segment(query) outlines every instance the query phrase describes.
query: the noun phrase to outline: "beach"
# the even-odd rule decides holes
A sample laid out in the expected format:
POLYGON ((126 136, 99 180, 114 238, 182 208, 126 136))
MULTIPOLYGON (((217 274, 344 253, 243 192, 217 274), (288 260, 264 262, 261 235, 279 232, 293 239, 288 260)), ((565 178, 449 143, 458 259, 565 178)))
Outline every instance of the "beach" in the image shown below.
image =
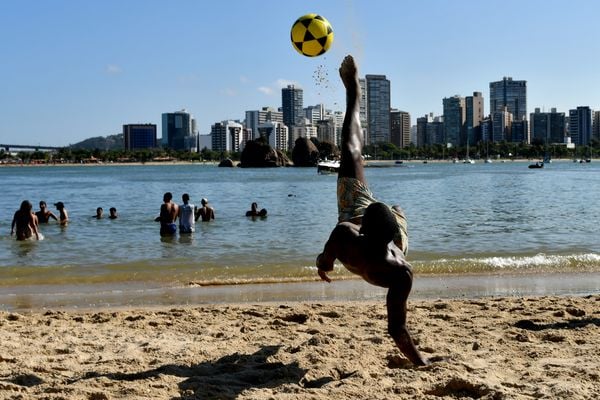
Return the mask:
POLYGON ((422 353, 433 361, 430 366, 414 367, 404 358, 386 332, 386 309, 383 301, 268 302, 160 307, 35 310, 20 312, 0 312, 0 398, 29 399, 297 399, 429 399, 452 398, 505 399, 595 399, 600 397, 600 294, 584 296, 487 297, 462 299, 409 300, 408 325, 422 353))

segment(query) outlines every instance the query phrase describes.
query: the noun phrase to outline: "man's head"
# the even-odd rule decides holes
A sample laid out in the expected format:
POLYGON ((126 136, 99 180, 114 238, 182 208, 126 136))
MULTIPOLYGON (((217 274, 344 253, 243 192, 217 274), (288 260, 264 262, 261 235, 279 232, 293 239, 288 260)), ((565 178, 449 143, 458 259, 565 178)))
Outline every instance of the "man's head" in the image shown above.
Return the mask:
POLYGON ((209 201, 205 198, 202 198, 201 201, 201 203, 203 206, 207 204, 208 202, 209 201))
POLYGON ((163 196, 163 201, 166 202, 170 202, 172 200, 172 196, 173 197, 171 192, 166 192, 163 196))
POLYGON ((47 206, 46 202, 44 201, 40 201, 39 204, 40 209, 45 209, 47 206))
POLYGON ((397 221, 389 207, 383 203, 377 202, 369 205, 365 211, 362 219, 362 223, 360 233, 365 235, 370 241, 388 243, 393 240, 399 228, 397 221))
POLYGON ((186 203, 188 202, 190 198, 189 195, 190 194, 184 193, 182 196, 182 200, 186 203))

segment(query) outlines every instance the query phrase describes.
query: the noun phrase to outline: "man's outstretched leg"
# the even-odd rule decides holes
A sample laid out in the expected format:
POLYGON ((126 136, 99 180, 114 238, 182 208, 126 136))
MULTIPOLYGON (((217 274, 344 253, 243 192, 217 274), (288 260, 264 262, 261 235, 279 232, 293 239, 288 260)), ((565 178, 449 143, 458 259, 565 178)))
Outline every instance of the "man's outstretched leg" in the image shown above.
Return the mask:
POLYGON ((346 111, 342 128, 341 149, 341 160, 338 178, 344 177, 353 178, 365 183, 364 173, 362 161, 363 135, 360 120, 360 87, 357 68, 352 56, 348 55, 343 61, 339 70, 340 76, 346 88, 346 111))

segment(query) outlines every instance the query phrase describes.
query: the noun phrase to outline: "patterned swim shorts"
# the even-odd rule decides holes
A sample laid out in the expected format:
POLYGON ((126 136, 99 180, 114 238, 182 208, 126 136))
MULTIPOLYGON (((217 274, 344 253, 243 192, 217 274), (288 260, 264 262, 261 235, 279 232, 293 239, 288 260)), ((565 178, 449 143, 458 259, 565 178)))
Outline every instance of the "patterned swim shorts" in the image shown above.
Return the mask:
MULTIPOLYGON (((359 180, 354 178, 343 177, 338 179, 337 184, 338 214, 338 222, 348 222, 361 223, 362 217, 366 209, 369 205, 378 201, 374 198, 373 194, 364 183, 359 180)), ((395 217, 399 227, 394 239, 395 244, 406 254, 408 249, 408 243, 407 222, 404 213, 400 210, 390 207, 391 211, 395 217)))

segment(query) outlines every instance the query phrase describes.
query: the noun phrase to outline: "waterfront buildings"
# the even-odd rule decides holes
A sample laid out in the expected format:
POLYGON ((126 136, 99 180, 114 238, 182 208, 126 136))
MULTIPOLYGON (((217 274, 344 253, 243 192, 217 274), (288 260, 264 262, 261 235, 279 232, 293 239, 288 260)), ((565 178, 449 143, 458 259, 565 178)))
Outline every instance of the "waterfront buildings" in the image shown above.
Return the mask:
POLYGON ((527 119, 527 82, 524 80, 514 80, 510 77, 505 77, 500 81, 490 82, 489 86, 490 92, 490 115, 497 111, 503 111, 504 107, 507 107, 508 111, 512 114, 514 122, 527 119))
POLYGON ((484 117, 484 101, 481 92, 473 92, 473 95, 465 97, 465 144, 474 145, 482 139, 481 132, 481 123, 484 117))
POLYGON ((154 124, 125 124, 123 128, 124 146, 125 150, 135 150, 157 148, 157 126, 154 124))
POLYGON ((192 115, 184 109, 180 111, 172 113, 162 113, 162 142, 163 146, 176 150, 196 150, 197 142, 195 125, 195 121, 192 115))
POLYGON ((391 91, 390 82, 385 75, 365 75, 366 95, 366 109, 368 133, 368 144, 374 144, 382 142, 390 142, 390 113, 391 91))
POLYGON ((455 96, 443 99, 443 106, 444 128, 445 133, 444 136, 444 143, 450 144, 455 147, 457 147, 463 144, 462 138, 464 137, 465 109, 465 100, 462 96, 455 95, 455 96))
POLYGON ((255 139, 259 137, 258 132, 258 126, 263 123, 269 121, 283 123, 283 112, 271 107, 262 107, 262 110, 245 111, 245 124, 247 129, 251 130, 250 135, 250 139, 255 139))
POLYGON ((211 147, 213 151, 224 152, 238 152, 243 149, 242 145, 244 137, 244 128, 242 124, 232 121, 221 121, 223 122, 218 122, 211 126, 211 147))
POLYGON ((508 110, 508 107, 505 106, 500 110, 492 112, 491 117, 491 142, 500 142, 505 141, 510 142, 512 139, 511 130, 512 126, 513 116, 508 110))
POLYGON ((297 139, 302 137, 308 139, 313 138, 317 138, 317 127, 313 124, 306 118, 302 124, 298 124, 294 125, 290 131, 289 129, 290 137, 288 142, 289 150, 292 150, 294 146, 297 139))
POLYGON ((392 109, 390 113, 391 126, 390 133, 390 139, 391 143, 401 148, 407 147, 410 143, 410 130, 411 126, 410 115, 408 112, 392 109))
POLYGON ((295 85, 289 85, 285 88, 282 88, 282 101, 283 123, 288 127, 292 127, 298 123, 302 123, 302 119, 304 118, 303 101, 303 90, 295 85))
POLYGON ((272 148, 284 151, 288 150, 288 127, 283 124, 283 123, 271 121, 266 121, 258 126, 258 131, 259 137, 264 137, 272 148))
POLYGON ((594 111, 593 116, 593 120, 592 135, 594 139, 600 140, 600 111, 594 111))
POLYGON ((541 112, 540 108, 535 108, 535 112, 530 114, 531 130, 531 141, 538 144, 565 143, 566 123, 565 113, 557 112, 556 108, 552 108, 550 112, 541 112))
POLYGON ((589 106, 580 106, 575 109, 569 110, 569 117, 568 132, 572 143, 577 146, 585 146, 590 143, 592 136, 592 112, 589 106))

